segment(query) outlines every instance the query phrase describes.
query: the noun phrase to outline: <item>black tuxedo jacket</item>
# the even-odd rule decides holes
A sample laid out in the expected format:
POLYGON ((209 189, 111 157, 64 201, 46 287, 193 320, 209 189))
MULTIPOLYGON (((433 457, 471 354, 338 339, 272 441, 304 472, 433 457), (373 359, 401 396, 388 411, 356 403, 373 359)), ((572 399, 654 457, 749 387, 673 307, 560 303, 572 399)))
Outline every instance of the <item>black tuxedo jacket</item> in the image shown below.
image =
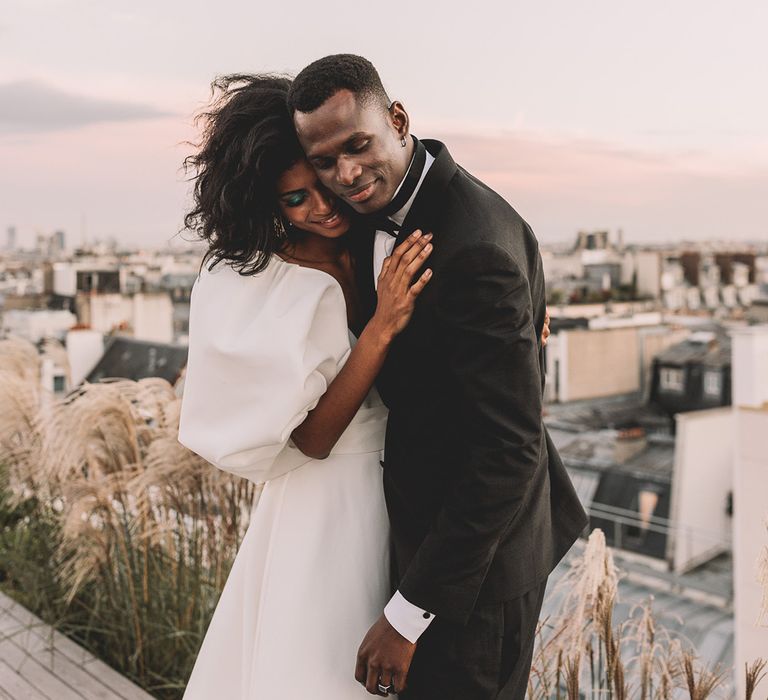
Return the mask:
MULTIPOLYGON (((427 263, 435 273, 420 298, 410 324, 394 342, 376 385, 390 411, 385 444, 384 485, 391 526, 396 585, 408 601, 449 620, 466 623, 477 601, 513 599, 543 581, 589 522, 542 421, 543 357, 540 339, 545 313, 545 286, 537 242, 529 226, 499 195, 455 164, 443 143, 425 140, 424 145, 437 158, 428 172, 398 236, 398 244, 417 228, 434 234, 434 250, 427 263)), ((373 233, 358 238, 358 278, 368 318, 375 309, 372 263, 373 233)))

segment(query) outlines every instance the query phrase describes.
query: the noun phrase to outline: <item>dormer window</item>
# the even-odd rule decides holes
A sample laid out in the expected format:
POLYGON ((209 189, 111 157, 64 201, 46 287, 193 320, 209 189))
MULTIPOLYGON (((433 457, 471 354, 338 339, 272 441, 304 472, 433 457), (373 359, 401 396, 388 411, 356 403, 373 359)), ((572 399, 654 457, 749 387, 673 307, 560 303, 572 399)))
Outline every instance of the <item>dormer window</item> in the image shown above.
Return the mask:
POLYGON ((706 397, 719 398, 722 393, 722 373, 718 370, 708 370, 704 372, 703 379, 703 390, 706 397))
POLYGON ((664 391, 679 393, 683 393, 685 388, 684 371, 679 368, 663 367, 660 371, 660 388, 664 391))

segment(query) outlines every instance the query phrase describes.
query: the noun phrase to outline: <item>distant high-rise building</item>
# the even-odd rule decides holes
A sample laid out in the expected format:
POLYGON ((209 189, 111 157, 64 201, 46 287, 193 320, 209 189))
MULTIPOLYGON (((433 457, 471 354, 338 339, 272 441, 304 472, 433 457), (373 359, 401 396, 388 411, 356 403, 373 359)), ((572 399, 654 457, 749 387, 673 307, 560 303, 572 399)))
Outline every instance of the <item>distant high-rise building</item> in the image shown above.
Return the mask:
POLYGON ((66 239, 65 232, 61 230, 56 230, 52 237, 51 247, 54 254, 62 253, 66 248, 66 239))
POLYGON ((16 228, 13 226, 9 226, 7 232, 6 249, 10 251, 15 250, 16 246, 16 228))

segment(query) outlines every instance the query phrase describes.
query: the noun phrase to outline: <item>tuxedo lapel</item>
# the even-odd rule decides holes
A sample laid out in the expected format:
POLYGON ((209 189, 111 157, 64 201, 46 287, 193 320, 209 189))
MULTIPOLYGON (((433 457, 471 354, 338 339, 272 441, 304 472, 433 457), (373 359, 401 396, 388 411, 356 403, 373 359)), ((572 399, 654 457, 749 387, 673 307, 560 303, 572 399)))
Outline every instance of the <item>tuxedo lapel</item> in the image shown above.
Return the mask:
POLYGON ((353 236, 350 247, 353 254, 355 282, 358 290, 361 307, 361 317, 358 323, 360 332, 376 311, 377 298, 374 281, 373 270, 373 255, 375 232, 367 226, 360 225, 359 230, 353 231, 353 236))
MULTIPOLYGON (((421 184, 397 237, 396 246, 401 244, 415 229, 421 228, 424 233, 429 233, 441 199, 449 183, 457 171, 457 167, 444 144, 438 141, 428 139, 421 142, 435 159, 421 184)), ((361 304, 361 328, 365 325, 375 312, 377 300, 373 270, 373 255, 376 232, 370 228, 369 222, 362 220, 359 225, 359 229, 353 232, 350 244, 355 261, 355 277, 361 304)))
POLYGON ((400 245, 414 230, 419 229, 425 234, 431 232, 431 226, 439 205, 440 199, 451 180, 457 172, 457 166, 444 144, 435 140, 425 139, 421 141, 435 160, 426 175, 398 234, 396 245, 400 245))

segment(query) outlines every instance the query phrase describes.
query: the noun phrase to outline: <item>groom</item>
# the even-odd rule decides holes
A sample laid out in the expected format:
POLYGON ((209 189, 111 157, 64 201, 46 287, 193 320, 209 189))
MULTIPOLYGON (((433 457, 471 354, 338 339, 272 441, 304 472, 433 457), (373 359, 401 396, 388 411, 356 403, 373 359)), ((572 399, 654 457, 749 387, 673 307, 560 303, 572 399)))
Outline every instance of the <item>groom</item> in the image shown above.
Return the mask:
POLYGON ((441 142, 412 138, 408 114, 400 102, 390 102, 375 68, 364 57, 335 54, 312 63, 296 77, 288 97, 298 135, 322 183, 368 219, 372 233, 356 239, 359 286, 369 316, 376 306, 375 283, 384 260, 415 229, 433 233, 434 250, 428 262, 435 275, 421 296, 410 325, 395 341, 377 385, 390 411, 385 447, 384 486, 391 524, 396 593, 366 636, 358 653, 356 677, 373 695, 399 691, 403 700, 479 700, 524 698, 530 668, 536 627, 548 575, 583 530, 588 520, 542 422, 543 361, 540 340, 545 312, 545 288, 537 242, 529 226, 499 195, 458 166, 441 142))

